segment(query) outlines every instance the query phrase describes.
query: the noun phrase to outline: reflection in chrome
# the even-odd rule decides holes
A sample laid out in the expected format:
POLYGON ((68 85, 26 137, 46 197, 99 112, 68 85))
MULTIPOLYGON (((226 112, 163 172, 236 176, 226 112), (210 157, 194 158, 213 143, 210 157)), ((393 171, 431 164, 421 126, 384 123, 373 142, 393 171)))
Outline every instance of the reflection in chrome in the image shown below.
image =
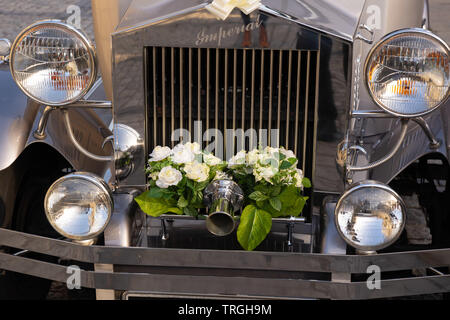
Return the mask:
POLYGON ((244 199, 244 195, 242 189, 233 180, 217 180, 208 185, 204 192, 204 201, 209 209, 209 215, 206 221, 206 228, 213 234, 219 236, 224 236, 233 232, 235 225, 234 213, 240 209, 244 199))
POLYGON ((114 156, 102 156, 96 155, 92 153, 87 150, 82 146, 79 144, 74 135, 73 132, 70 122, 68 111, 64 109, 60 110, 63 112, 64 120, 69 137, 71 141, 78 150, 86 156, 96 161, 103 161, 107 162, 112 161, 114 160, 114 156))
POLYGON ((337 205, 335 213, 336 215, 335 221, 339 232, 345 241, 352 246, 362 251, 375 251, 386 247, 393 243, 400 235, 403 230, 405 223, 405 207, 400 197, 392 190, 386 186, 372 181, 368 181, 357 185, 353 187, 342 196, 337 205))
POLYGON ((11 72, 16 83, 28 97, 42 104, 53 106, 66 105, 81 99, 93 85, 97 77, 96 61, 94 48, 86 36, 76 29, 58 20, 45 20, 33 24, 22 31, 13 44, 11 51, 11 72))
POLYGON ((366 85, 375 103, 384 110, 399 117, 415 117, 428 114, 443 104, 450 95, 450 49, 444 41, 427 30, 417 28, 396 31, 384 37, 370 52, 366 61, 365 69, 366 85))
POLYGON ((116 124, 114 127, 114 141, 116 177, 118 180, 122 180, 132 173, 135 167, 134 159, 136 155, 142 153, 144 149, 144 144, 143 140, 135 130, 128 126, 121 124, 116 124))
POLYGON ((113 205, 111 193, 105 182, 100 178, 92 174, 86 173, 72 173, 61 178, 54 183, 49 189, 45 198, 44 204, 48 220, 55 230, 65 237, 76 240, 82 240, 91 239, 102 233, 110 218, 113 209, 113 205))

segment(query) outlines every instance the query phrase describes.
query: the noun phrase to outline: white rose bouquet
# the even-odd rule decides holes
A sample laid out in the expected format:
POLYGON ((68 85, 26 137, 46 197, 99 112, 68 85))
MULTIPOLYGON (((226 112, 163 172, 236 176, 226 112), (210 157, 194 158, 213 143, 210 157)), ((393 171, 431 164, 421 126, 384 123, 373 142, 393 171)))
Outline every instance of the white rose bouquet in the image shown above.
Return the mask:
POLYGON ((203 201, 203 191, 210 182, 217 177, 224 173, 221 171, 226 168, 227 164, 220 159, 211 154, 201 151, 201 146, 197 143, 188 143, 184 144, 179 144, 173 148, 157 146, 150 155, 146 172, 149 178, 149 190, 136 197, 136 201, 142 210, 149 215, 155 217, 168 213, 183 214, 197 217, 199 209, 204 208, 203 201))
POLYGON ((281 148, 266 147, 265 149, 255 149, 249 152, 241 151, 228 161, 228 168, 235 181, 241 186, 245 195, 246 205, 242 213, 237 233, 238 241, 245 250, 253 250, 264 240, 272 228, 272 217, 300 216, 308 198, 302 194, 304 189, 312 186, 309 179, 304 177, 302 171, 297 168, 298 159, 292 151, 281 148))

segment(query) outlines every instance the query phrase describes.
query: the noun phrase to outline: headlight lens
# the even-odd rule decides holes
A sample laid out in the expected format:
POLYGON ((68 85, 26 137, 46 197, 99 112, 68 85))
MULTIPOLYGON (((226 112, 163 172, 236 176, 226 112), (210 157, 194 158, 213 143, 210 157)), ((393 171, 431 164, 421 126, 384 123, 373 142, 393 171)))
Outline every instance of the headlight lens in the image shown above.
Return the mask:
POLYGON ((46 195, 44 204, 47 217, 50 223, 56 231, 68 238, 76 240, 85 240, 93 238, 100 234, 104 230, 110 219, 113 208, 113 201, 109 189, 104 181, 100 178, 94 175, 87 173, 74 173, 63 177, 56 181, 49 189, 46 195))
POLYGON ((11 50, 10 59, 11 72, 17 84, 30 98, 43 104, 52 106, 65 105, 76 101, 82 98, 90 88, 95 80, 96 76, 95 56, 94 51, 88 39, 76 29, 59 21, 43 21, 30 26, 23 31, 16 39, 11 50))
POLYGON ((406 217, 405 207, 400 197, 391 189, 387 186, 373 181, 366 181, 350 188, 339 200, 335 210, 335 220, 338 231, 344 240, 353 247, 362 251, 374 251, 382 249, 390 245, 397 240, 404 228, 406 217))
POLYGON ((422 29, 409 29, 395 32, 382 39, 372 50, 368 57, 366 64, 366 77, 368 88, 375 102, 383 109, 397 116, 411 117, 423 115, 432 111, 441 105, 449 95, 450 78, 449 57, 449 48, 443 41, 430 32, 422 29))

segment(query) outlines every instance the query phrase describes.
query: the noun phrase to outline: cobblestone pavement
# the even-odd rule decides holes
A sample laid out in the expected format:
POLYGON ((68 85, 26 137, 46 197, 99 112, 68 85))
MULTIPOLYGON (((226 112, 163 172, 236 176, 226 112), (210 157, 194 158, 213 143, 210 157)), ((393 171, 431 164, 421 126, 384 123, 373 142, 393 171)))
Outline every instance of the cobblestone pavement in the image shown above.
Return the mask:
POLYGON ((90 0, 0 0, 0 37, 7 38, 13 41, 20 31, 29 25, 37 21, 47 19, 57 19, 74 24, 79 23, 82 30, 86 32, 90 39, 94 39, 91 2, 90 0))
POLYGON ((448 43, 450 43, 450 0, 429 0, 430 8, 430 13, 431 29, 448 43))

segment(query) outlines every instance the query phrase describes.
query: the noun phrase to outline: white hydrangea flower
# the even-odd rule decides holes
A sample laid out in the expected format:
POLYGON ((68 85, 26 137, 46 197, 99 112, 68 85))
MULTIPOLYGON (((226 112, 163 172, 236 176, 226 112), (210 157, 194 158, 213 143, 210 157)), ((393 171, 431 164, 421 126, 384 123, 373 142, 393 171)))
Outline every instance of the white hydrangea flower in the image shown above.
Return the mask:
POLYGON ((292 150, 284 149, 285 148, 280 148, 280 153, 284 155, 287 158, 285 159, 296 158, 296 162, 292 165, 296 165, 298 162, 298 160, 296 156, 292 150))
POLYGON ((195 154, 191 151, 190 147, 186 147, 188 146, 181 144, 176 145, 173 150, 173 155, 172 159, 174 163, 181 164, 189 163, 194 161, 195 157, 195 154))
POLYGON ((244 150, 242 150, 240 151, 228 161, 228 167, 230 168, 237 165, 245 164, 246 160, 246 151, 244 150))
POLYGON ((167 166, 162 169, 158 175, 158 180, 155 182, 158 187, 166 189, 170 186, 176 186, 182 179, 182 173, 178 170, 170 166, 167 166))
POLYGON ((294 177, 296 181, 296 187, 298 188, 302 188, 303 190, 303 185, 302 181, 304 176, 303 177, 303 173, 301 169, 296 169, 296 172, 294 177))
POLYGON ((222 161, 221 159, 217 157, 212 154, 204 154, 203 159, 206 164, 210 166, 214 166, 218 165, 223 162, 222 161))
POLYGON ((209 166, 203 163, 193 162, 186 164, 183 170, 186 172, 186 177, 197 182, 203 182, 207 180, 209 176, 209 172, 210 170, 209 166))
POLYGON ((258 166, 253 169, 253 173, 257 182, 263 180, 263 179, 268 182, 272 184, 271 178, 278 172, 278 169, 271 166, 263 167, 265 166, 258 166))
POLYGON ((260 155, 260 153, 258 149, 253 149, 253 150, 247 153, 247 163, 252 166, 256 164, 258 162, 260 155))
POLYGON ((154 162, 163 160, 172 155, 172 150, 168 147, 164 147, 158 146, 154 148, 154 149, 150 155, 151 159, 150 157, 149 162, 154 162))

